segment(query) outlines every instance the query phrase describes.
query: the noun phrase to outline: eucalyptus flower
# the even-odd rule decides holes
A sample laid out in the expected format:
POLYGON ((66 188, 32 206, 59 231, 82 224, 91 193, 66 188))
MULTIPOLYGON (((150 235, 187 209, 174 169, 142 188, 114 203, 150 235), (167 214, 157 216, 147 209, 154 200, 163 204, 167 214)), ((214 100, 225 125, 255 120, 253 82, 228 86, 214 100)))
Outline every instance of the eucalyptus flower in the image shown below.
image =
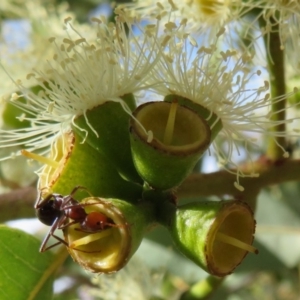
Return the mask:
POLYGON ((255 20, 263 19, 262 26, 262 35, 268 35, 272 32, 278 32, 280 39, 280 46, 282 50, 287 50, 287 61, 289 61, 292 66, 299 70, 300 66, 300 58, 298 49, 300 40, 299 38, 300 22, 300 2, 296 0, 262 0, 258 1, 248 1, 248 6, 253 12, 255 20))
MULTIPOLYGON (((238 181, 239 176, 247 176, 254 177, 259 176, 252 169, 252 163, 255 158, 255 149, 260 150, 260 135, 272 137, 287 136, 286 132, 271 131, 274 126, 283 123, 289 123, 293 120, 272 121, 271 116, 276 112, 270 112, 270 106, 272 102, 281 101, 282 97, 275 99, 270 99, 269 91, 269 83, 260 78, 261 70, 251 67, 252 57, 244 53, 240 54, 234 49, 222 51, 217 48, 218 37, 224 33, 224 27, 220 30, 214 43, 209 46, 200 45, 184 30, 185 26, 184 21, 180 25, 170 22, 165 28, 165 32, 169 32, 170 41, 164 54, 152 72, 151 80, 157 84, 152 88, 155 93, 164 97, 166 101, 175 100, 199 112, 206 120, 210 126, 211 130, 218 129, 219 133, 216 134, 209 151, 209 155, 214 152, 220 165, 237 175, 236 187, 243 190, 238 181), (249 163, 246 174, 239 165, 240 160, 249 163)), ((282 156, 287 158, 288 154, 284 148, 278 145, 282 150, 282 156)))
POLYGON ((120 6, 126 8, 132 15, 141 17, 147 19, 151 16, 155 15, 169 19, 169 15, 165 12, 171 9, 174 13, 173 16, 179 20, 182 18, 188 20, 189 27, 198 33, 207 35, 210 39, 213 34, 217 32, 220 27, 225 26, 234 21, 241 21, 241 19, 250 9, 245 1, 237 0, 185 0, 181 1, 177 0, 162 0, 158 2, 153 0, 138 0, 132 3, 121 4, 120 6))
MULTIPOLYGON (((13 22, 3 21, 2 30, 2 37, 5 43, 1 43, 0 51, 1 55, 1 66, 4 67, 0 69, 1 82, 0 93, 4 96, 11 94, 16 88, 13 84, 7 73, 16 80, 25 78, 28 71, 34 68, 42 68, 47 63, 47 59, 51 59, 53 55, 53 47, 49 47, 48 43, 44 43, 50 36, 65 37, 65 26, 61 21, 71 14, 67 11, 67 5, 60 5, 55 9, 49 4, 46 5, 39 0, 30 0, 28 1, 1 1, 0 7, 0 11, 9 18, 14 18, 13 22)), ((80 31, 84 31, 87 39, 93 35, 89 32, 95 33, 89 26, 79 24, 74 20, 73 22, 80 31)), ((34 84, 34 80, 26 80, 26 82, 23 81, 27 88, 34 84)))
MULTIPOLYGON (((57 5, 55 9, 51 3, 45 3, 39 0, 17 1, 9 1, 5 0, 0 3, 1 18, 3 18, 1 29, 0 62, 0 79, 1 83, 0 90, 0 128, 11 129, 28 127, 30 125, 28 121, 22 119, 26 114, 20 109, 7 102, 12 93, 19 89, 12 81, 12 77, 17 83, 21 79, 25 78, 28 71, 34 68, 41 68, 48 64, 46 59, 52 59, 54 48, 49 46, 45 41, 51 36, 62 37, 66 35, 65 30, 65 25, 61 22, 66 16, 68 8, 66 4, 57 5), (19 117, 20 121, 15 117, 19 117)), ((23 156, 18 158, 1 163, 0 167, 3 177, 12 182, 18 181, 18 183, 25 184, 36 181, 36 177, 32 171, 37 168, 37 164, 31 163, 29 166, 23 156), (22 164, 22 171, 20 174, 20 164, 22 164)), ((43 88, 36 85, 34 78, 22 82, 23 86, 35 92, 43 88)), ((74 21, 76 27, 85 32, 86 38, 92 37, 94 30, 91 30, 90 26, 80 25, 74 21), (89 27, 89 31, 85 29, 89 27)), ((3 147, 0 156, 5 157, 11 152, 18 151, 18 147, 10 148, 3 147)), ((22 97, 18 99, 20 102, 25 101, 22 97)))
POLYGON ((300 5, 299 1, 293 0, 277 0, 273 1, 267 0, 261 0, 259 1, 249 1, 248 6, 253 9, 258 8, 259 10, 257 14, 265 19, 267 23, 266 29, 265 27, 266 32, 271 31, 273 26, 278 25, 281 27, 279 32, 282 39, 282 44, 288 38, 290 33, 289 29, 295 25, 299 27, 300 5))
POLYGON ((194 22, 198 23, 198 27, 202 21, 207 25, 215 25, 214 21, 217 21, 219 25, 233 16, 236 12, 233 8, 239 8, 241 1, 239 0, 229 1, 207 0, 198 0, 194 1, 186 0, 182 1, 174 0, 162 0, 158 2, 151 0, 147 0, 143 1, 137 1, 131 4, 124 4, 130 11, 132 8, 132 12, 145 17, 160 10, 168 9, 170 7, 175 11, 177 11, 177 15, 183 17, 190 18, 194 22))
POLYGON ((138 0, 132 3, 121 4, 133 14, 146 19, 150 16, 157 15, 163 17, 169 18, 168 14, 164 12, 171 8, 178 19, 184 18, 188 20, 188 24, 191 29, 202 35, 208 37, 208 41, 212 40, 215 33, 222 27, 229 29, 224 37, 232 44, 238 42, 244 49, 252 45, 257 42, 258 37, 268 36, 270 32, 279 32, 280 38, 281 48, 287 48, 292 55, 288 55, 288 60, 293 59, 293 65, 299 68, 300 60, 297 49, 299 44, 300 12, 300 3, 296 0, 257 0, 250 0, 246 1, 236 0, 185 0, 181 1, 175 0, 162 0, 158 2, 153 0, 138 0), (258 25, 260 21, 261 32, 257 34, 258 25), (238 41, 236 36, 233 32, 238 34, 238 41))
MULTIPOLYGON (((64 39, 53 37, 49 38, 49 45, 53 50, 53 57, 46 61, 46 67, 33 69, 27 75, 27 79, 34 79, 36 84, 42 88, 37 94, 26 88, 22 80, 14 80, 16 90, 21 92, 11 94, 10 102, 23 111, 18 119, 29 122, 31 126, 13 130, 0 130, 1 139, 0 148, 7 148, 19 146, 29 152, 37 152, 42 155, 47 155, 57 139, 69 132, 73 126, 83 133, 83 142, 88 135, 88 131, 75 124, 74 119, 79 116, 83 116, 86 126, 93 134, 97 135, 86 115, 87 111, 108 101, 120 104, 129 115, 132 111, 121 97, 127 94, 132 94, 144 89, 146 85, 144 80, 158 58, 156 48, 160 47, 158 40, 157 20, 152 24, 142 27, 136 24, 139 29, 139 34, 135 35, 132 28, 134 24, 124 15, 119 14, 115 24, 107 24, 106 20, 94 18, 93 21, 97 27, 93 43, 89 41, 71 24, 71 18, 66 18, 64 23, 67 35, 64 39), (129 28, 129 34, 125 31, 129 28), (25 101, 19 101, 21 97, 25 101)), ((3 160, 21 153, 17 152, 1 159, 3 160)))

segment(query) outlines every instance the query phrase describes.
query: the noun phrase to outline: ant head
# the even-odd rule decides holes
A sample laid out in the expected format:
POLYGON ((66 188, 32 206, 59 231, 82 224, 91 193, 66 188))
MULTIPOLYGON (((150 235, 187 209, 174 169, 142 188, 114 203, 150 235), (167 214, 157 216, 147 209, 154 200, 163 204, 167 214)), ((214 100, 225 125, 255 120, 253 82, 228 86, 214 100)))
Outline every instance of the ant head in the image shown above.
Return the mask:
POLYGON ((37 216, 40 221, 44 224, 50 226, 54 223, 55 219, 59 217, 61 215, 61 211, 59 207, 57 207, 55 200, 50 200, 46 202, 45 201, 44 205, 38 208, 37 207, 36 214, 37 216))

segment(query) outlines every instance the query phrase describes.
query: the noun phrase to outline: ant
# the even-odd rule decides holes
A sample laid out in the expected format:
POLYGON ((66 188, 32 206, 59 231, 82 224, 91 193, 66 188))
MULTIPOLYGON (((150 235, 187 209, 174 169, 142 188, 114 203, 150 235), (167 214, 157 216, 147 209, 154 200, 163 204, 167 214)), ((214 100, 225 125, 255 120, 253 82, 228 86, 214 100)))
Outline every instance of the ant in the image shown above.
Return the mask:
MULTIPOLYGON (((96 203, 87 204, 83 204, 74 199, 73 196, 79 189, 87 189, 81 186, 76 186, 69 195, 65 196, 58 194, 49 194, 46 198, 42 199, 42 192, 38 195, 34 208, 35 208, 38 219, 44 224, 51 227, 48 233, 42 243, 39 251, 44 252, 61 243, 69 247, 68 243, 61 238, 54 234, 57 229, 63 229, 71 225, 79 224, 80 228, 75 228, 75 230, 92 234, 106 229, 110 227, 118 227, 121 225, 117 225, 103 213, 97 212, 86 213, 83 207, 89 205, 95 204, 96 203), (47 247, 46 246, 51 236, 55 238, 58 242, 47 247), (66 223, 68 218, 69 219, 73 220, 66 223)), ((86 252, 78 249, 73 249, 80 251, 86 252)))

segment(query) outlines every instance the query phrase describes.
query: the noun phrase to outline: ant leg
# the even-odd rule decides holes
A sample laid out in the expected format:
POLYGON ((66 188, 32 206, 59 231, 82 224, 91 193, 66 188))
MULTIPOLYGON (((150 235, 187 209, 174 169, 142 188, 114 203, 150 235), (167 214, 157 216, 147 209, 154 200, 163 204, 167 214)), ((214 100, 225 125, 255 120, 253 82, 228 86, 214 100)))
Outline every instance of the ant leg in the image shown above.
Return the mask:
POLYGON ((71 191, 70 196, 72 197, 77 191, 81 189, 81 190, 85 190, 92 198, 93 195, 91 193, 86 187, 82 186, 77 186, 71 191))
MULTIPOLYGON (((100 228, 91 230, 80 228, 74 228, 74 230, 85 233, 93 234, 96 233, 109 229, 109 228, 105 227, 107 228, 100 228)), ((128 226, 129 225, 128 223, 124 224, 105 223, 104 225, 109 227, 120 228, 124 228, 128 226)))
POLYGON ((48 235, 47 241, 46 239, 45 239, 42 244, 39 251, 42 252, 44 252, 60 244, 63 244, 68 247, 68 245, 66 241, 65 241, 61 238, 53 234, 54 235, 48 235), (51 236, 56 239, 58 240, 58 242, 47 247, 45 247, 47 242, 51 236))
MULTIPOLYGON (((67 242, 59 237, 53 234, 54 235, 50 235, 50 233, 45 240, 43 242, 41 246, 39 251, 42 252, 43 252, 47 251, 56 246, 60 244, 64 244, 65 246, 69 248, 69 246, 67 242), (58 240, 58 242, 51 245, 47 247, 45 247, 48 240, 49 240, 50 236, 51 236, 58 240)), ((71 249, 74 250, 86 253, 97 253, 101 252, 101 250, 95 251, 86 251, 81 249, 73 248, 71 249)))
POLYGON ((128 226, 129 224, 128 223, 122 224, 108 223, 104 224, 107 225, 111 227, 122 228, 124 228, 128 226))
POLYGON ((91 230, 79 228, 74 228, 74 230, 85 233, 92 234, 100 232, 106 229, 108 228, 101 229, 101 228, 95 230, 91 230))
POLYGON ((78 203, 67 206, 64 205, 64 208, 68 208, 81 207, 89 206, 99 204, 99 202, 85 203, 78 202, 78 203))
POLYGON ((68 205, 65 205, 73 199, 71 198, 67 200, 63 205, 61 209, 62 210, 69 208, 79 207, 83 207, 88 206, 100 204, 98 203, 101 201, 97 200, 92 200, 95 202, 89 203, 83 203, 76 201, 78 203, 74 204, 68 205))
POLYGON ((73 200, 74 200, 73 197, 76 192, 81 189, 87 191, 87 192, 91 197, 93 196, 86 187, 81 186, 77 186, 74 188, 73 189, 69 195, 64 197, 64 201, 63 206, 62 208, 71 207, 73 207, 74 204, 69 206, 67 204, 73 200))
MULTIPOLYGON (((61 243, 62 239, 54 235, 55 230, 63 223, 65 219, 57 218, 56 218, 51 227, 48 233, 44 239, 42 243, 40 248, 40 252, 43 252, 61 243), (58 240, 59 240, 59 242, 51 246, 47 247, 46 246, 51 236, 52 236, 58 240)), ((65 241, 62 242, 65 243, 65 241)))
MULTIPOLYGON (((75 221, 76 220, 69 222, 70 223, 60 225, 58 228, 59 229, 64 229, 68 227, 69 226, 79 223, 79 221, 75 221)), ((75 229, 76 231, 76 228, 75 229)))

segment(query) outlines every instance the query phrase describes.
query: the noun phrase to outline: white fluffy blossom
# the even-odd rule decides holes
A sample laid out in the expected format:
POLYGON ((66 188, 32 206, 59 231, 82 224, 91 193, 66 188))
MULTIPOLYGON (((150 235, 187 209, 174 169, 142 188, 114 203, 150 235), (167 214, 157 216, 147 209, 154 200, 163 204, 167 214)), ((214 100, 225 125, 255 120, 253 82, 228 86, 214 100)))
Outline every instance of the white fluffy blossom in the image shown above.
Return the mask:
POLYGON ((262 19, 265 24, 262 24, 262 35, 268 36, 269 33, 274 32, 278 32, 280 39, 280 45, 281 49, 286 50, 287 54, 287 59, 293 67, 300 69, 300 57, 299 53, 300 35, 299 36, 300 28, 300 4, 299 0, 261 0, 257 1, 253 0, 248 2, 247 4, 250 10, 256 9, 255 20, 262 19))
MULTIPOLYGON (((0 9, 7 18, 3 20, 1 33, 2 35, 0 46, 0 57, 2 67, 15 79, 24 78, 30 69, 35 67, 40 68, 45 64, 47 59, 53 56, 53 49, 44 41, 51 36, 61 37, 65 35, 65 26, 63 23, 64 18, 67 17, 67 9, 66 5, 59 5, 56 9, 48 3, 46 4, 39 0, 17 1, 9 1, 3 0, 0 5, 0 9), (9 19, 18 16, 13 20, 9 19)), ((10 94, 16 88, 1 67, 0 72, 0 79, 1 81, 0 92, 3 97, 10 94)), ((87 31, 87 26, 80 24, 76 24, 76 28, 80 27, 80 32, 85 31, 85 35, 92 30, 87 31)), ((26 87, 32 86, 32 81, 26 80, 26 87)))
POLYGON ((136 24, 120 10, 115 24, 107 24, 105 20, 94 18, 92 22, 96 23, 96 35, 93 42, 87 39, 71 25, 71 18, 65 18, 65 25, 67 29, 67 35, 64 39, 51 37, 47 46, 53 48, 53 58, 48 60, 45 68, 40 69, 36 68, 27 74, 27 79, 35 79, 36 84, 44 89, 37 94, 32 93, 20 80, 14 80, 16 88, 20 93, 14 93, 9 101, 24 111, 19 118, 30 122, 31 126, 14 130, 0 130, 0 148, 19 146, 31 152, 38 150, 42 154, 46 154, 58 136, 70 130, 76 116, 85 115, 86 111, 107 101, 113 101, 121 103, 124 109, 130 112, 125 103, 120 97, 126 94, 133 93, 145 89, 145 81, 157 59, 160 51, 160 45, 157 20, 143 27, 136 24), (26 99, 25 103, 18 100, 22 96, 26 99), (129 27, 129 35, 125 30, 129 27))
POLYGON ((134 2, 122 4, 121 6, 127 9, 132 15, 141 17, 146 19, 157 15, 168 18, 170 16, 165 12, 171 9, 174 13, 173 16, 179 19, 186 18, 190 28, 201 34, 204 34, 210 37, 216 33, 220 27, 225 26, 233 21, 241 20, 241 16, 245 15, 249 10, 248 5, 241 0, 181 0, 183 1, 175 0, 160 0, 159 2, 152 0, 138 0, 134 2))
MULTIPOLYGON (((250 167, 255 158, 253 149, 258 149, 261 145, 260 138, 262 134, 273 138, 286 135, 286 132, 278 132, 271 130, 275 126, 282 123, 291 122, 291 120, 271 121, 271 115, 276 113, 270 111, 271 102, 282 101, 283 97, 276 99, 270 99, 268 81, 259 78, 262 72, 258 69, 251 67, 251 57, 245 54, 240 54, 234 50, 221 51, 217 46, 217 38, 214 44, 207 46, 198 46, 197 42, 184 30, 185 24, 178 26, 174 23, 169 23, 165 29, 170 35, 169 45, 160 61, 153 70, 151 78, 155 83, 154 92, 162 96, 177 95, 188 99, 198 104, 211 112, 209 119, 214 113, 222 122, 223 127, 209 150, 215 153, 220 164, 238 176, 257 176, 257 174, 251 173, 244 174, 239 165, 239 157, 248 162, 250 167)), ((282 146, 282 156, 286 157, 288 154, 282 146)), ((224 28, 218 33, 218 37, 224 33, 224 28)), ((236 186, 240 187, 237 181, 236 186)))
POLYGON ((238 0, 162 0, 158 2, 153 0, 136 0, 135 2, 122 5, 132 13, 146 19, 157 15, 167 17, 169 15, 163 11, 171 9, 178 18, 186 18, 190 28, 203 36, 208 37, 208 40, 212 40, 216 32, 222 27, 229 29, 224 37, 232 46, 237 41, 240 46, 246 47, 257 42, 258 38, 266 36, 268 40, 270 32, 279 32, 281 48, 287 49, 287 57, 293 66, 300 68, 299 42, 300 20, 300 2, 297 0, 250 0, 246 1, 238 0), (256 32, 260 26, 260 33, 256 32))

